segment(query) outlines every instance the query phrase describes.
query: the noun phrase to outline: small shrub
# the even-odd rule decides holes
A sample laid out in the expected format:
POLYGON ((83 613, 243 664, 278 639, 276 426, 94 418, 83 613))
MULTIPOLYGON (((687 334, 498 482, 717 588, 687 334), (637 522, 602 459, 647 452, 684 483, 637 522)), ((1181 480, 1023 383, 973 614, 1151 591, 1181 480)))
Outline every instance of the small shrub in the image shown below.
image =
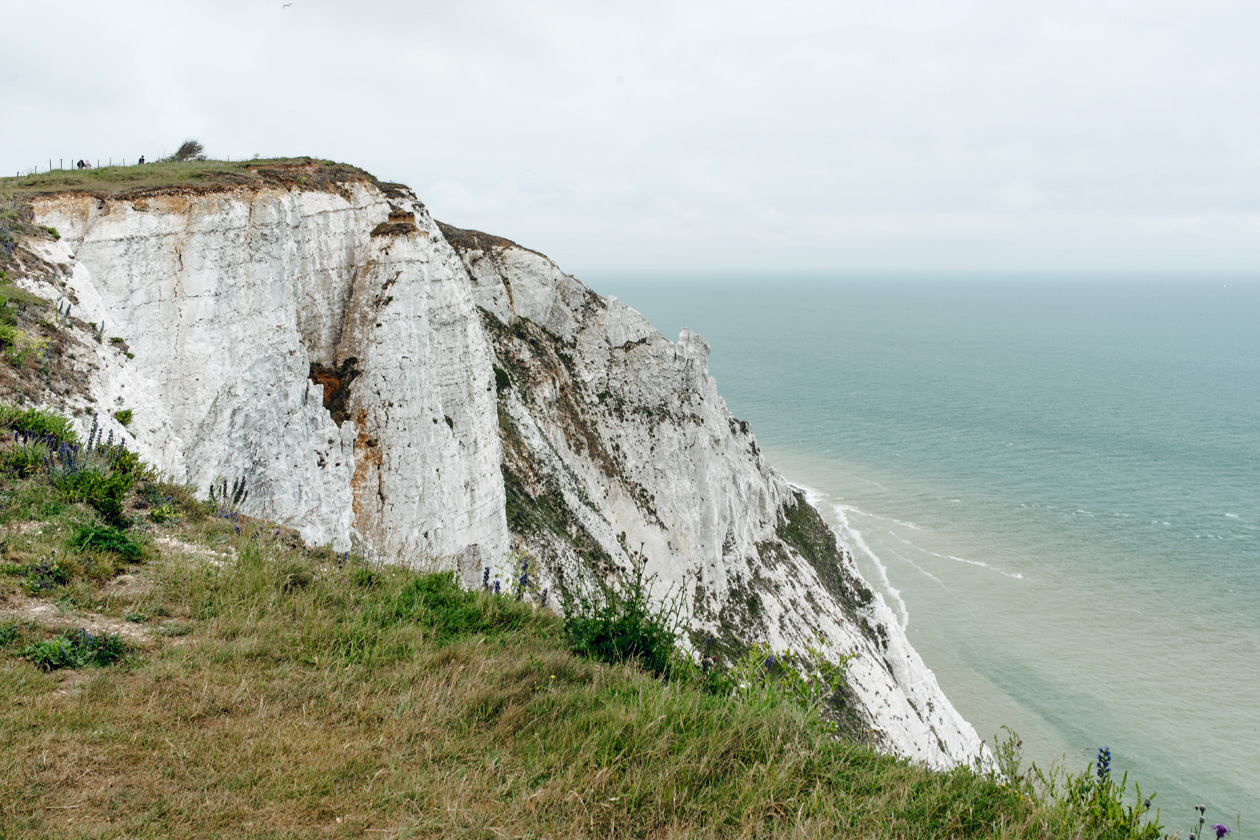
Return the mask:
MULTIPOLYGON (((169 506, 171 514, 167 521, 186 515, 195 520, 215 511, 206 509, 211 505, 196 498, 195 489, 190 486, 154 480, 150 474, 139 490, 140 495, 151 509, 165 505, 169 506)), ((165 516, 165 511, 158 516, 165 516)))
POLYGON ((169 158, 170 161, 177 162, 185 162, 193 160, 203 159, 204 155, 204 145, 194 139, 190 139, 182 143, 178 150, 169 158))
POLYGON ((81 628, 76 634, 56 636, 52 639, 31 644, 18 651, 18 656, 30 661, 46 671, 68 668, 76 669, 88 666, 108 666, 126 654, 126 645, 117 635, 105 633, 94 636, 81 628))
POLYGON ((112 471, 107 472, 94 468, 88 468, 58 476, 55 480, 55 486, 67 495, 70 500, 85 502, 97 510, 108 523, 115 525, 122 523, 126 495, 131 489, 133 478, 128 473, 112 471))
POLYGON ((143 623, 148 621, 149 616, 145 613, 139 610, 131 609, 124 614, 124 620, 133 623, 143 623))
POLYGON ((58 441, 72 444, 78 441, 70 420, 53 412, 34 408, 22 410, 12 406, 0 404, 0 426, 35 436, 49 435, 58 441))
POLYGON ((799 707, 817 724, 827 731, 834 731, 834 725, 822 716, 827 703, 833 702, 843 685, 848 666, 856 653, 842 654, 836 663, 824 656, 822 639, 816 639, 802 654, 790 651, 777 652, 762 644, 756 644, 728 671, 712 671, 707 675, 706 686, 711 692, 731 695, 740 701, 770 706, 787 701, 799 707))
POLYGON ((170 502, 162 502, 149 510, 148 518, 155 523, 160 524, 179 519, 179 514, 170 502))
POLYGON ((212 505, 219 509, 229 512, 235 511, 248 498, 249 492, 246 485, 246 478, 242 476, 233 482, 231 491, 228 490, 227 479, 220 477, 212 482, 208 491, 208 498, 212 505))
POLYGON ((52 236, 54 240, 60 240, 60 235, 56 228, 51 226, 48 226, 43 229, 52 236))
POLYGON ((87 442, 82 448, 76 445, 63 444, 57 449, 53 485, 70 500, 86 502, 96 509, 110 525, 118 526, 127 522, 123 515, 126 499, 135 481, 151 479, 152 471, 141 462, 138 454, 125 449, 123 444, 113 444, 113 431, 104 442, 98 436, 98 424, 95 417, 87 442))
POLYGON ((497 365, 492 365, 495 378, 496 392, 501 393, 511 387, 511 380, 509 374, 502 368, 497 365))
POLYGON ((609 663, 636 662, 644 669, 660 676, 671 676, 683 662, 691 663, 679 652, 678 645, 683 630, 681 597, 666 598, 661 609, 654 607, 650 594, 656 575, 645 576, 646 560, 640 552, 630 552, 631 572, 620 590, 601 581, 595 592, 569 590, 564 592, 564 635, 571 650, 577 654, 609 663))
POLYGON ((77 659, 72 642, 66 636, 58 636, 46 641, 36 642, 21 649, 18 653, 20 657, 28 660, 45 671, 51 671, 63 668, 76 668, 77 659))
POLYGON ((127 427, 129 426, 133 418, 133 411, 130 409, 125 409, 115 412, 114 417, 122 426, 127 427))
POLYGON ((37 441, 23 444, 15 444, 0 455, 0 463, 6 471, 20 478, 28 478, 43 469, 45 465, 45 461, 49 456, 49 448, 44 444, 37 441))
POLYGON ((67 584, 72 576, 63 561, 53 558, 26 564, 23 570, 23 577, 20 583, 21 588, 26 592, 33 595, 48 591, 67 584))
POLYGON ((129 537, 117 529, 92 525, 78 526, 69 541, 71 547, 81 551, 108 551, 114 553, 127 562, 137 562, 143 557, 143 549, 129 537))
POLYGON ((16 622, 7 622, 0 624, 0 648, 6 648, 19 638, 21 631, 16 622))

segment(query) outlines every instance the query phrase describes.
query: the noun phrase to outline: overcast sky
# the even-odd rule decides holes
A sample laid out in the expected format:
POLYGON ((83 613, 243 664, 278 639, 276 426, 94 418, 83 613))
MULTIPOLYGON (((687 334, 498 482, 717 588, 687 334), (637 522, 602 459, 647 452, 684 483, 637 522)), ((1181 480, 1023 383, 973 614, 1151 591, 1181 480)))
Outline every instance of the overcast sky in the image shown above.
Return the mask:
POLYGON ((1228 1, 986 0, 778 2, 542 2, 335 0, 158 2, 37 3, 0 0, 0 60, 5 128, 0 133, 0 172, 45 167, 51 158, 159 156, 195 136, 215 158, 305 154, 345 161, 413 187, 438 219, 508 237, 550 255, 570 273, 624 269, 1092 269, 1260 272, 1260 4, 1228 1))

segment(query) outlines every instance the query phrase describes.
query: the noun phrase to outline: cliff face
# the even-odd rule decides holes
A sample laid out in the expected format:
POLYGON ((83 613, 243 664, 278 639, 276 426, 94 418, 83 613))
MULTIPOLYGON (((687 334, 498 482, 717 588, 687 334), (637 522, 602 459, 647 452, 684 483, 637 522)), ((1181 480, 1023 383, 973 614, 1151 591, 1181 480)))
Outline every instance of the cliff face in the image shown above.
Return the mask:
POLYGON ((347 549, 354 535, 380 556, 411 563, 426 557, 462 558, 472 565, 503 553, 507 540, 492 373, 466 276, 422 205, 404 191, 388 196, 371 184, 349 183, 339 192, 269 190, 196 193, 173 190, 126 201, 74 194, 36 202, 37 215, 63 234, 46 258, 71 267, 65 292, 78 300, 78 317, 104 324, 104 337, 122 337, 135 358, 99 367, 91 390, 107 408, 133 408, 135 445, 173 478, 204 488, 217 476, 248 478, 251 512, 295 526, 309 542, 347 549))
POLYGON ((175 479, 205 487, 217 476, 247 476, 252 491, 245 510, 298 527, 307 541, 361 549, 390 562, 446 564, 475 586, 484 568, 509 580, 515 550, 531 556, 542 585, 594 575, 615 576, 639 547, 658 579, 657 595, 682 594, 697 646, 731 654, 757 640, 792 649, 820 641, 831 652, 856 651, 849 678, 851 724, 891 750, 938 765, 970 760, 981 750, 975 732, 953 709, 878 595, 873 595, 818 513, 762 458, 748 425, 731 417, 707 372, 708 344, 687 329, 672 343, 625 303, 596 295, 542 256, 502 239, 438 225, 409 191, 360 179, 319 191, 296 188, 169 190, 129 196, 57 195, 34 201, 38 223, 57 227, 63 239, 39 246, 51 273, 24 281, 42 295, 74 299, 78 318, 104 324, 103 340, 82 363, 90 400, 103 409, 131 408, 133 445, 175 479), (132 357, 107 342, 117 335, 132 357))

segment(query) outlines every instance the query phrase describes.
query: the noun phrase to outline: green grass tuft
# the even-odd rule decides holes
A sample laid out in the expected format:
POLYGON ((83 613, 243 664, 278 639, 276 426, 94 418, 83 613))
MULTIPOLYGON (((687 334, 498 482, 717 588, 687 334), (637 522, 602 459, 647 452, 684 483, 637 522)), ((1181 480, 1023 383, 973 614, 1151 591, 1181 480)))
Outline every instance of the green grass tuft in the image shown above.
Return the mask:
POLYGON ((70 420, 51 411, 35 408, 22 409, 6 404, 0 403, 0 427, 36 435, 49 434, 59 441, 73 444, 77 442, 77 437, 70 420))
POLYGON ((143 558, 143 549, 126 534, 114 528, 88 524, 77 526, 74 534, 68 542, 69 546, 80 551, 105 551, 112 552, 125 561, 135 563, 143 558))

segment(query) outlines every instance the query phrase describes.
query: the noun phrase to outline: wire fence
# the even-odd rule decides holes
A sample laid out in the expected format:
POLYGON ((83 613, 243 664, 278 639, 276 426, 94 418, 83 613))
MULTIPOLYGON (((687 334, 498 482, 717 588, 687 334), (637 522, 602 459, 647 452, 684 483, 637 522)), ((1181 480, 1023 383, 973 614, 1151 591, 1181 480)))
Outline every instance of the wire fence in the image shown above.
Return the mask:
MULTIPOLYGON (((98 158, 93 160, 85 158, 49 158, 46 167, 38 165, 27 169, 15 171, 15 177, 21 177, 57 171, 75 171, 81 169, 121 166, 142 165, 146 162, 143 157, 130 159, 124 158, 98 158), (80 162, 85 165, 79 167, 80 162)), ((151 164, 161 161, 146 161, 151 164)), ((229 156, 224 159, 230 163, 229 156)))
POLYGON ((126 158, 115 159, 111 157, 102 159, 72 158, 48 159, 46 167, 40 165, 16 172, 16 177, 60 171, 73 171, 79 169, 119 166, 138 165, 140 158, 132 158, 130 164, 126 158), (78 166, 81 161, 85 166, 78 166))

